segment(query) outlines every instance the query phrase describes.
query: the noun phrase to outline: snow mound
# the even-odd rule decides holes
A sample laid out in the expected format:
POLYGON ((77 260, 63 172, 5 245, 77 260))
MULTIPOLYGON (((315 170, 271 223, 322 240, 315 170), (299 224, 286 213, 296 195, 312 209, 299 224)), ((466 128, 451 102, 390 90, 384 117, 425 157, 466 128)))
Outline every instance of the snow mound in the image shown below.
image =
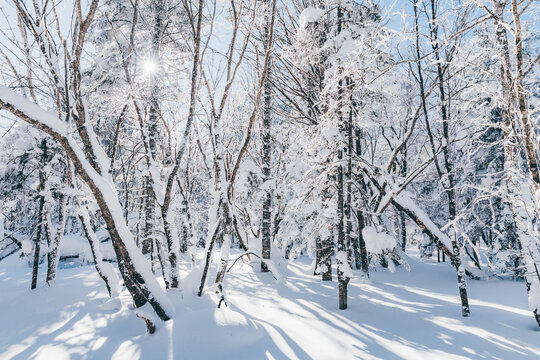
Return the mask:
POLYGON ((386 233, 382 232, 379 233, 374 227, 368 226, 362 230, 362 234, 365 242, 367 250, 372 253, 381 253, 385 250, 389 249, 393 249, 396 245, 396 239, 392 236, 386 233))
MULTIPOLYGON (((81 263, 93 263, 93 258, 90 246, 87 239, 77 234, 67 234, 69 235, 64 235, 60 244, 60 257, 78 257, 81 263)), ((100 250, 104 259, 113 261, 117 259, 111 242, 109 241, 100 243, 100 250)))
POLYGON ((109 311, 114 312, 118 311, 122 309, 122 304, 120 299, 118 298, 110 298, 105 302, 98 307, 103 311, 109 311))

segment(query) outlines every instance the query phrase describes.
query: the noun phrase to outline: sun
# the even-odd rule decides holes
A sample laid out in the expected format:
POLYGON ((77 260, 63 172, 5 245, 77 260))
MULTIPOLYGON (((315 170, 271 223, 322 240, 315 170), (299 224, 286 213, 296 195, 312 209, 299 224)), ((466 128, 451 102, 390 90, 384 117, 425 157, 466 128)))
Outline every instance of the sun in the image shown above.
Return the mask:
POLYGON ((158 68, 157 62, 153 59, 146 59, 142 64, 142 69, 144 74, 148 75, 152 75, 157 72, 158 68))

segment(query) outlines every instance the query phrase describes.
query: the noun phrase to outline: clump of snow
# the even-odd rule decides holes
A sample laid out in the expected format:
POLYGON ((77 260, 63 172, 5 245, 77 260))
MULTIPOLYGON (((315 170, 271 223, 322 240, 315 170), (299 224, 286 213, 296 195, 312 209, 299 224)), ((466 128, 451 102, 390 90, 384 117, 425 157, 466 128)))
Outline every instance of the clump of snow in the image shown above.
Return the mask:
POLYGON ((277 281, 281 281, 282 280, 282 276, 281 273, 275 263, 271 260, 266 259, 264 261, 266 264, 269 270, 277 281))
POLYGON ((365 242, 367 250, 372 253, 376 253, 379 254, 388 249, 393 249, 396 245, 396 239, 392 236, 386 233, 382 232, 379 233, 374 227, 368 226, 362 230, 362 234, 365 242))
POLYGON ((533 311, 539 311, 540 309, 540 282, 536 281, 532 281, 530 287, 528 296, 529 308, 533 311))
POLYGON ((22 252, 26 255, 30 254, 31 253, 33 248, 33 244, 31 240, 26 239, 22 241, 21 242, 22 248, 22 252))
POLYGON ((412 199, 412 195, 405 190, 393 199, 399 204, 415 214, 430 231, 448 248, 452 248, 452 244, 450 238, 440 230, 438 226, 434 224, 428 215, 421 209, 417 205, 412 199))
POLYGON ((306 24, 312 23, 318 21, 323 15, 324 17, 325 12, 323 9, 311 7, 307 7, 309 8, 304 9, 301 14, 299 20, 300 27, 304 27, 308 25, 306 24))
POLYGON ((330 142, 337 141, 340 135, 340 132, 338 128, 334 126, 329 125, 329 126, 323 129, 322 130, 322 134, 325 139, 330 142))
POLYGON ((345 251, 338 251, 335 257, 339 265, 339 269, 343 272, 344 276, 348 278, 353 278, 354 276, 351 267, 349 266, 347 254, 345 251))
POLYGON ((318 273, 324 273, 329 270, 328 269, 328 268, 325 263, 321 263, 316 267, 315 272, 318 273))

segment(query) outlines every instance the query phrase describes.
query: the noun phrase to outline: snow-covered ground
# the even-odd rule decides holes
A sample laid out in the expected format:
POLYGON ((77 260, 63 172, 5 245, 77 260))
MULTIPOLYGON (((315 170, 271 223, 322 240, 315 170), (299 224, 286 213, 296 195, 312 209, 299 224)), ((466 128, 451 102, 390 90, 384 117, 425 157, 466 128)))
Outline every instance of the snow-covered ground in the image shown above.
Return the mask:
POLYGON ((247 264, 236 264, 226 278, 226 285, 229 307, 216 309, 217 299, 213 294, 196 299, 188 290, 170 295, 177 309, 175 319, 161 324, 154 335, 146 335, 144 324, 128 307, 129 301, 127 293, 122 294, 123 308, 119 311, 101 305, 107 298, 105 288, 92 265, 60 270, 56 286, 52 288, 42 286, 33 291, 29 290, 30 272, 14 255, 0 263, 0 359, 211 359, 395 359, 536 359, 540 358, 540 333, 529 310, 523 283, 497 280, 468 282, 471 310, 471 318, 461 318, 455 274, 449 264, 422 263, 413 255, 409 260, 413 271, 409 273, 400 267, 393 273, 384 271, 372 272, 370 283, 362 283, 357 277, 349 284, 349 310, 337 310, 337 282, 321 282, 319 278, 309 275, 310 264, 305 261, 290 262, 282 280, 277 281, 269 274, 260 274, 247 264))

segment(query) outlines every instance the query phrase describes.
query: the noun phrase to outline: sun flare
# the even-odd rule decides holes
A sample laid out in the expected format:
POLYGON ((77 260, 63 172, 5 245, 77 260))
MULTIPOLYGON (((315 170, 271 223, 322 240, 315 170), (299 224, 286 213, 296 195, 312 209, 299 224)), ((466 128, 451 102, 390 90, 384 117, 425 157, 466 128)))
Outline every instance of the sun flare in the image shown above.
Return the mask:
POLYGON ((149 75, 155 74, 158 68, 157 62, 153 59, 147 59, 142 63, 142 67, 144 74, 149 75))

